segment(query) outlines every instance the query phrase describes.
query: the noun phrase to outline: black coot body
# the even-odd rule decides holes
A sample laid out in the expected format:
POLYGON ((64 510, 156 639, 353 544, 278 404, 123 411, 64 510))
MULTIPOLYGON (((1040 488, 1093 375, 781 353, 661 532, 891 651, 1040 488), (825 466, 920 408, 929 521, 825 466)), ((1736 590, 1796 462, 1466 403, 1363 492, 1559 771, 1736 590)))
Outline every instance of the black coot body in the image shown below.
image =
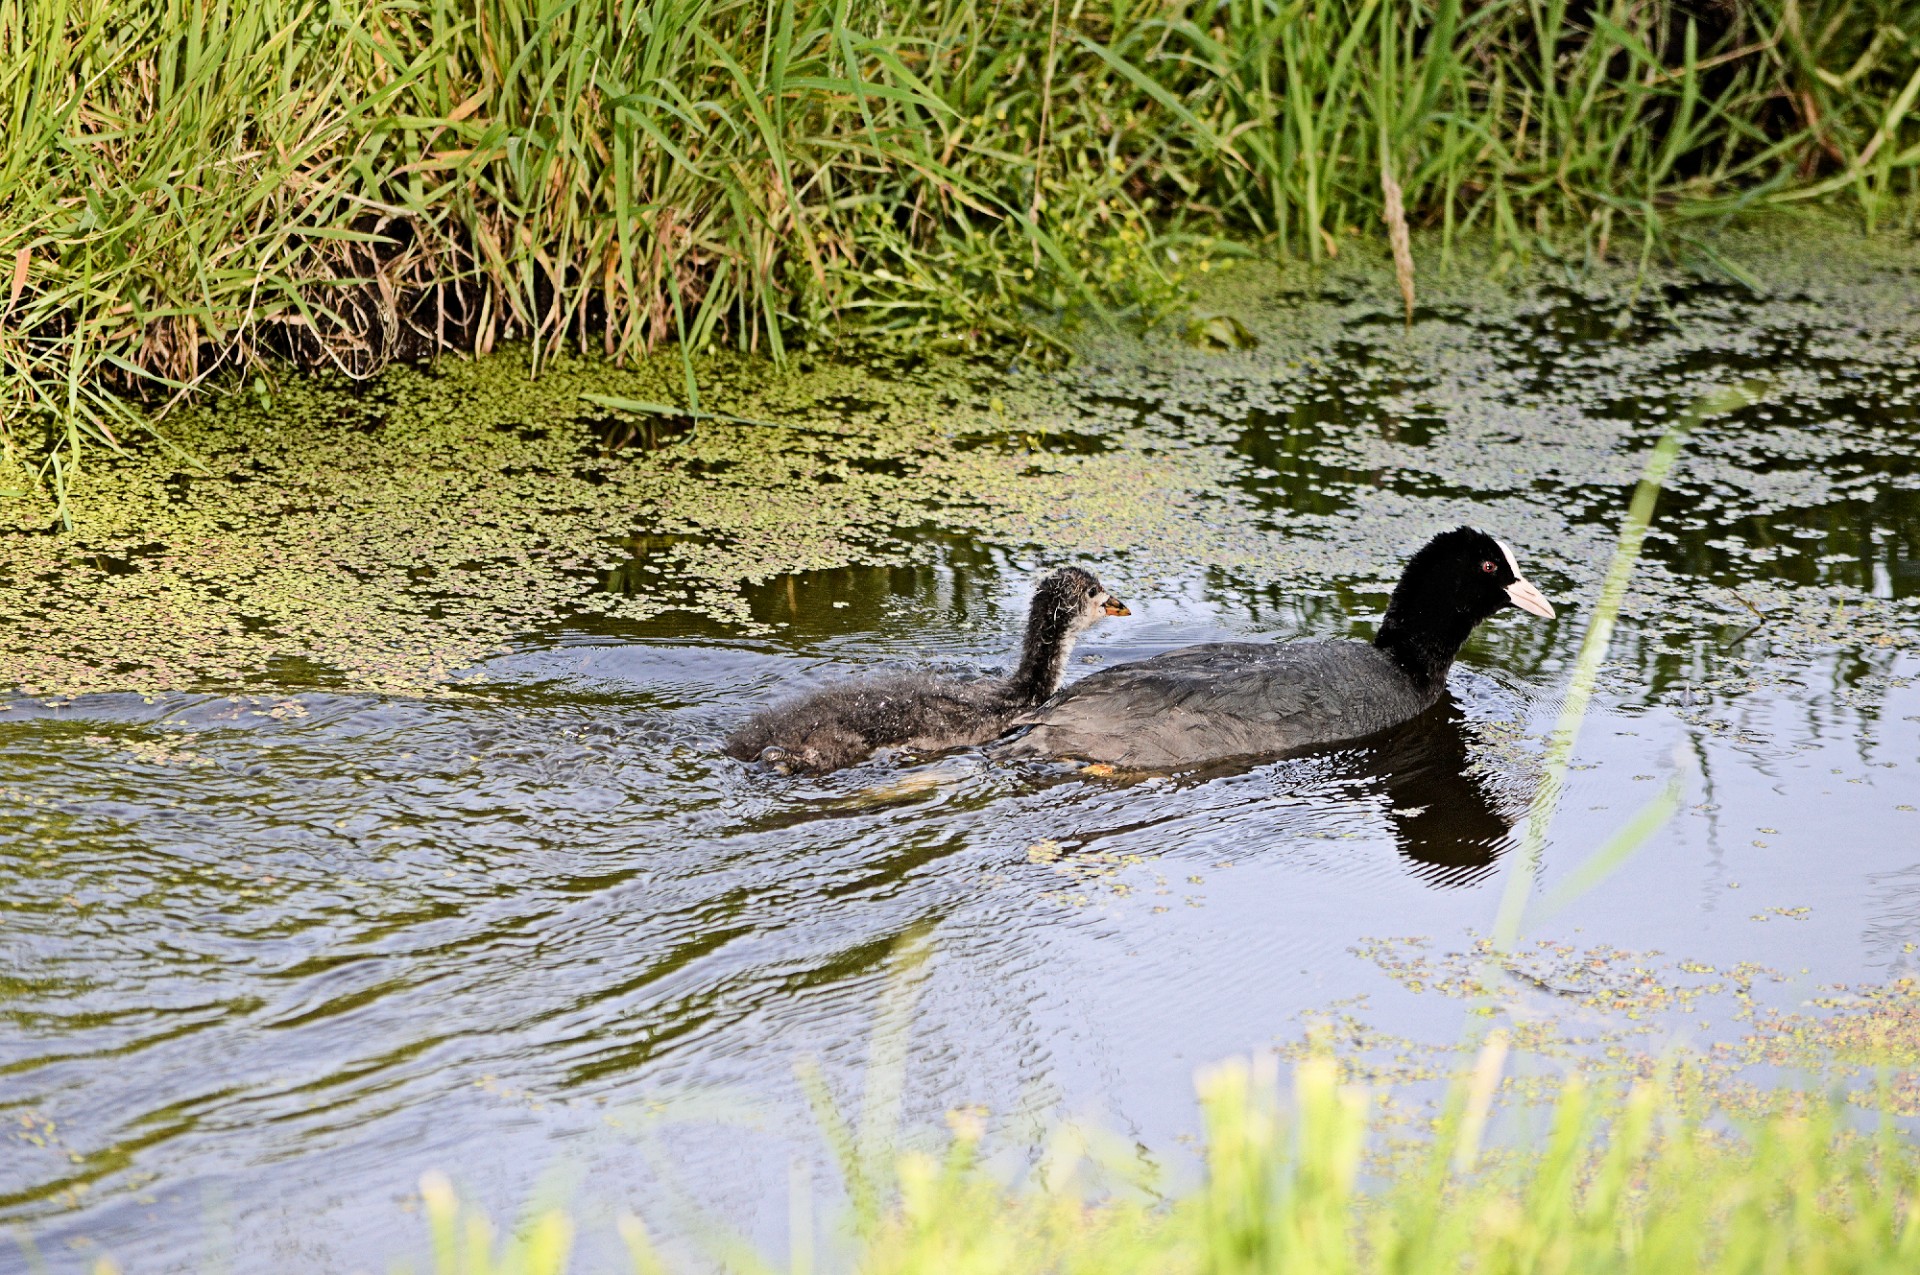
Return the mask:
POLYGON ((897 674, 836 685, 756 713, 725 741, 725 752, 739 760, 758 761, 783 772, 825 773, 860 761, 884 745, 929 752, 983 743, 1006 731, 1015 717, 1037 706, 1060 687, 1069 651, 1081 632, 1102 615, 1127 615, 1127 608, 1088 571, 1068 566, 1048 574, 1034 591, 1020 663, 1013 676, 959 679, 924 673, 897 674))
POLYGON ((1030 729, 1001 748, 1002 755, 1073 758, 1142 770, 1172 770, 1241 758, 1284 756, 1365 738, 1410 720, 1439 701, 1453 658, 1478 623, 1509 604, 1551 618, 1551 604, 1523 577, 1506 546, 1482 532, 1463 526, 1434 537, 1408 561, 1373 644, 1350 640, 1202 644, 1106 669, 1082 680, 1014 723, 1030 729))

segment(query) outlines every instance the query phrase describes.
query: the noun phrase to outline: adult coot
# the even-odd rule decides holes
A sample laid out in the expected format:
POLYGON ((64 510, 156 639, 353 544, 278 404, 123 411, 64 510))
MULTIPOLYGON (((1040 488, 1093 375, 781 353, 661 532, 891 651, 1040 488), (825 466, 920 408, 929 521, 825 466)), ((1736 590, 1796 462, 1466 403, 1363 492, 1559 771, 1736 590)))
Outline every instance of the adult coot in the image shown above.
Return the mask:
POLYGON ((921 673, 898 674, 836 685, 756 713, 725 742, 725 752, 740 760, 756 760, 782 772, 824 773, 859 761, 881 746, 900 745, 919 751, 936 751, 985 742, 1004 732, 1016 716, 1040 704, 1059 688, 1068 654, 1080 633, 1102 615, 1128 615, 1127 607, 1086 570, 1068 566, 1048 574, 1034 592, 1019 666, 1011 677, 964 680, 921 673))
POLYGON ((1521 576, 1510 549, 1484 532, 1465 526, 1436 536, 1413 556, 1399 579, 1374 642, 1332 640, 1286 643, 1218 643, 1193 646, 1093 673, 1013 724, 1031 728, 999 750, 1000 755, 1074 758, 1148 770, 1178 769, 1236 758, 1281 756, 1366 737, 1406 721, 1438 702, 1452 661, 1476 624, 1509 604, 1549 619, 1555 612, 1546 598, 1521 576))

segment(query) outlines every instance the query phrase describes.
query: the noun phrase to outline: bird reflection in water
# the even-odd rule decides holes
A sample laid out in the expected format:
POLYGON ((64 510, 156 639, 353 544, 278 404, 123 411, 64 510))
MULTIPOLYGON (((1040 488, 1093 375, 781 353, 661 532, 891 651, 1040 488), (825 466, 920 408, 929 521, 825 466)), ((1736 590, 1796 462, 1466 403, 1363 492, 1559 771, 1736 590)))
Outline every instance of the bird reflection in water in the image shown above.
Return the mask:
MULTIPOLYGON (((1182 786, 1240 775, 1257 766, 1269 766, 1274 791, 1294 798, 1307 797, 1312 809, 1323 814, 1332 805, 1346 810, 1369 797, 1383 798, 1396 848, 1414 876, 1438 887, 1469 886, 1487 875, 1505 849, 1514 824, 1492 775, 1477 760, 1472 724, 1460 702, 1449 689, 1429 710, 1381 734, 1335 748, 1315 749, 1281 758, 1244 758, 1186 772, 1179 777, 1182 786)), ((1275 839, 1284 840, 1290 835, 1288 822, 1276 822, 1275 839)))
POLYGON ((1398 849, 1415 875, 1437 886, 1470 885, 1488 874, 1507 844, 1513 825, 1484 769, 1474 765, 1471 731, 1461 705, 1449 692, 1429 711, 1355 752, 1352 775, 1357 782, 1377 784, 1388 800, 1398 849))

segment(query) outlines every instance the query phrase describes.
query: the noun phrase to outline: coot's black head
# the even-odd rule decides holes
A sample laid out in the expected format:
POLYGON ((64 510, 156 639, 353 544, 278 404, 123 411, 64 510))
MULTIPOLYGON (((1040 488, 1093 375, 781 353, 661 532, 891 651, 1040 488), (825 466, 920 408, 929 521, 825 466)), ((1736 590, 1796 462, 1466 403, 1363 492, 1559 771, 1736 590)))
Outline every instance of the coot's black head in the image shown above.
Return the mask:
POLYGON ((1547 598, 1521 576, 1517 562, 1505 544, 1474 528, 1464 526, 1435 536, 1411 557, 1392 595, 1375 644, 1393 656, 1403 669, 1424 686, 1444 678, 1455 654, 1478 623, 1510 605, 1549 619, 1555 614, 1547 598))

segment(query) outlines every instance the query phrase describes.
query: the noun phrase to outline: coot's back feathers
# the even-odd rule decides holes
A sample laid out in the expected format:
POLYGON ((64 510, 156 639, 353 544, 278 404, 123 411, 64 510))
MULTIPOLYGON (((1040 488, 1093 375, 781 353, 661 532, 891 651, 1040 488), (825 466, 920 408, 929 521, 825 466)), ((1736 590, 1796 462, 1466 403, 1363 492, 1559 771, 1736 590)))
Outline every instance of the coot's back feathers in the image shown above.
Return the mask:
POLYGON ((1007 748, 1011 755, 1082 758, 1136 769, 1159 770, 1242 757, 1279 756, 1320 746, 1329 740, 1362 738, 1412 717, 1434 702, 1400 673, 1388 654, 1352 640, 1287 643, 1222 643, 1194 646, 1094 673, 1034 715, 1034 727, 1007 748))

